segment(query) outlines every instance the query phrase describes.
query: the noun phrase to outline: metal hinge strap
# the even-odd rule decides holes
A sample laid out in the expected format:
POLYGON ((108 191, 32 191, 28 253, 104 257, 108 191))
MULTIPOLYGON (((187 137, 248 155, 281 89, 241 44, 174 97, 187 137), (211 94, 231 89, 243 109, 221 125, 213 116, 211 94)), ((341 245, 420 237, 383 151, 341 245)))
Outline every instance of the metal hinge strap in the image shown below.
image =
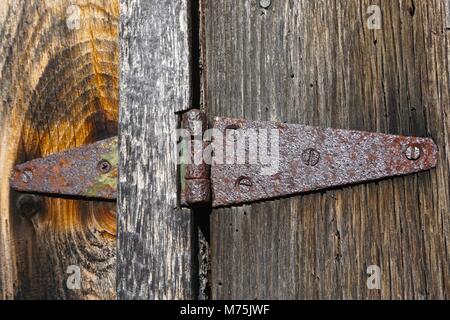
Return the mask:
MULTIPOLYGON (((220 207, 248 203, 293 195, 302 193, 408 174, 431 169, 437 165, 438 149, 432 139, 347 130, 314 127, 301 125, 216 117, 211 129, 215 136, 203 137, 208 129, 206 114, 194 108, 182 115, 182 128, 188 133, 184 143, 191 161, 181 165, 180 191, 180 205, 190 207, 205 206, 220 207), (204 152, 207 147, 211 152, 211 158, 206 161, 204 152)), ((113 199, 117 198, 118 158, 117 137, 34 160, 15 166, 10 185, 17 191, 113 199)))

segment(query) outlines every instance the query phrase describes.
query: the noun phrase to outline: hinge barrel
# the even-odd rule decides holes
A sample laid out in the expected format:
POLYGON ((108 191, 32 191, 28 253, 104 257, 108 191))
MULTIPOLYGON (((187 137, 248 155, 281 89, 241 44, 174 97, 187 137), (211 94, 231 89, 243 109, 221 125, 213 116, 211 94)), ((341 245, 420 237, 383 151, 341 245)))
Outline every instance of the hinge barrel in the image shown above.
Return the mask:
POLYGON ((197 109, 193 109, 183 114, 182 121, 182 127, 189 132, 190 138, 187 142, 188 151, 190 157, 189 162, 186 166, 185 177, 184 176, 185 182, 184 199, 187 205, 191 207, 202 206, 208 205, 211 201, 210 169, 209 165, 205 163, 203 153, 208 146, 208 142, 203 141, 203 135, 208 128, 207 117, 205 113, 197 109))

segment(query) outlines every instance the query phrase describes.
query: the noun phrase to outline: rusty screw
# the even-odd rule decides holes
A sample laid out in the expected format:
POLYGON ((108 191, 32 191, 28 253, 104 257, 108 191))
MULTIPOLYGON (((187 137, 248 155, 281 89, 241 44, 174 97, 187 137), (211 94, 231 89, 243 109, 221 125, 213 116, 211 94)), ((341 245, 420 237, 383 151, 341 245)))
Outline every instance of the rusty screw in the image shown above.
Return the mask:
POLYGON ((232 141, 237 142, 239 137, 239 131, 237 131, 241 128, 237 125, 231 125, 227 127, 226 126, 225 132, 226 130, 227 137, 229 137, 232 141))
POLYGON ((112 168, 111 164, 106 160, 101 160, 98 164, 97 169, 98 167, 99 172, 103 173, 101 174, 106 174, 110 172, 112 168))
POLYGON ((247 192, 253 185, 253 184, 250 178, 246 177, 240 177, 237 181, 237 185, 240 189, 243 192, 247 192))
POLYGON ((21 177, 22 181, 25 183, 30 183, 33 178, 33 174, 31 170, 26 170, 22 172, 21 177))
POLYGON ((419 146, 415 145, 411 145, 406 149, 405 154, 408 159, 412 161, 415 161, 419 159, 421 155, 421 150, 419 146))
POLYGON ((316 166, 319 162, 320 158, 320 154, 316 149, 310 148, 305 150, 304 150, 302 154, 302 160, 305 165, 312 166, 316 166))

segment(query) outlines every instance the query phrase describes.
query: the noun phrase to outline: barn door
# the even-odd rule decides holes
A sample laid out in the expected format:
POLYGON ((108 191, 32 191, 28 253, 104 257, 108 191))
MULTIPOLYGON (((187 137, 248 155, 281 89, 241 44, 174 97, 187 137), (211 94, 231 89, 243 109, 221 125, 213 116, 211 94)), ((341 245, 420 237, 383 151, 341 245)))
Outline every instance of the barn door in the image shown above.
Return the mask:
POLYGON ((202 0, 202 41, 204 108, 209 114, 321 126, 408 135, 432 137, 440 147, 440 162, 436 170, 409 176, 235 208, 214 210, 210 218, 212 299, 354 299, 450 298, 449 269, 449 155, 449 37, 445 14, 445 1, 413 1, 407 0, 359 1, 248 0, 242 1, 202 0))
POLYGON ((300 299, 321 298, 416 299, 450 298, 450 224, 449 209, 450 133, 449 104, 450 50, 448 0, 166 0, 162 1, 126 0, 2 0, 0 8, 0 299, 192 299, 209 297, 213 299, 300 299), (433 170, 413 175, 227 209, 195 210, 180 208, 176 142, 172 136, 180 124, 180 113, 198 106, 213 120, 216 115, 434 138, 439 148, 439 165, 433 170), (8 178, 15 164, 93 142, 119 134, 119 177, 117 202, 21 193, 11 190, 8 178))

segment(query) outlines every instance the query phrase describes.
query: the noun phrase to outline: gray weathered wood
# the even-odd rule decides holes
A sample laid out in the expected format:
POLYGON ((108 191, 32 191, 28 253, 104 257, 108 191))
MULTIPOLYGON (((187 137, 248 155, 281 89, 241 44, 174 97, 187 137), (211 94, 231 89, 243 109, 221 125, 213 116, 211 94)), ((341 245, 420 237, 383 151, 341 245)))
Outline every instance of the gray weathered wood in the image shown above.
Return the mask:
POLYGON ((446 9, 446 27, 449 31, 450 29, 450 0, 443 0, 445 1, 446 9))
POLYGON ((444 1, 438 0, 428 1, 384 0, 375 2, 382 6, 382 30, 369 30, 366 25, 367 9, 374 1, 362 0, 346 1, 273 0, 268 10, 259 7, 259 1, 202 0, 205 23, 203 33, 205 109, 211 114, 261 120, 271 120, 322 126, 432 137, 440 147, 440 163, 436 170, 415 175, 232 209, 215 210, 211 217, 212 297, 222 299, 308 298, 417 299, 450 298, 450 270, 449 259, 450 203, 449 180, 450 165, 449 74, 449 40, 446 35, 444 1), (368 290, 366 269, 371 265, 380 265, 382 273, 382 290, 368 290))
POLYGON ((195 265, 193 257, 193 217, 190 211, 177 209, 177 178, 175 130, 177 126, 177 117, 175 113, 189 108, 192 99, 190 82, 191 76, 188 18, 189 9, 187 0, 143 1, 121 0, 121 34, 120 38, 121 56, 120 104, 120 174, 118 196, 118 220, 117 295, 119 299, 194 299, 195 283, 193 276, 195 265))

